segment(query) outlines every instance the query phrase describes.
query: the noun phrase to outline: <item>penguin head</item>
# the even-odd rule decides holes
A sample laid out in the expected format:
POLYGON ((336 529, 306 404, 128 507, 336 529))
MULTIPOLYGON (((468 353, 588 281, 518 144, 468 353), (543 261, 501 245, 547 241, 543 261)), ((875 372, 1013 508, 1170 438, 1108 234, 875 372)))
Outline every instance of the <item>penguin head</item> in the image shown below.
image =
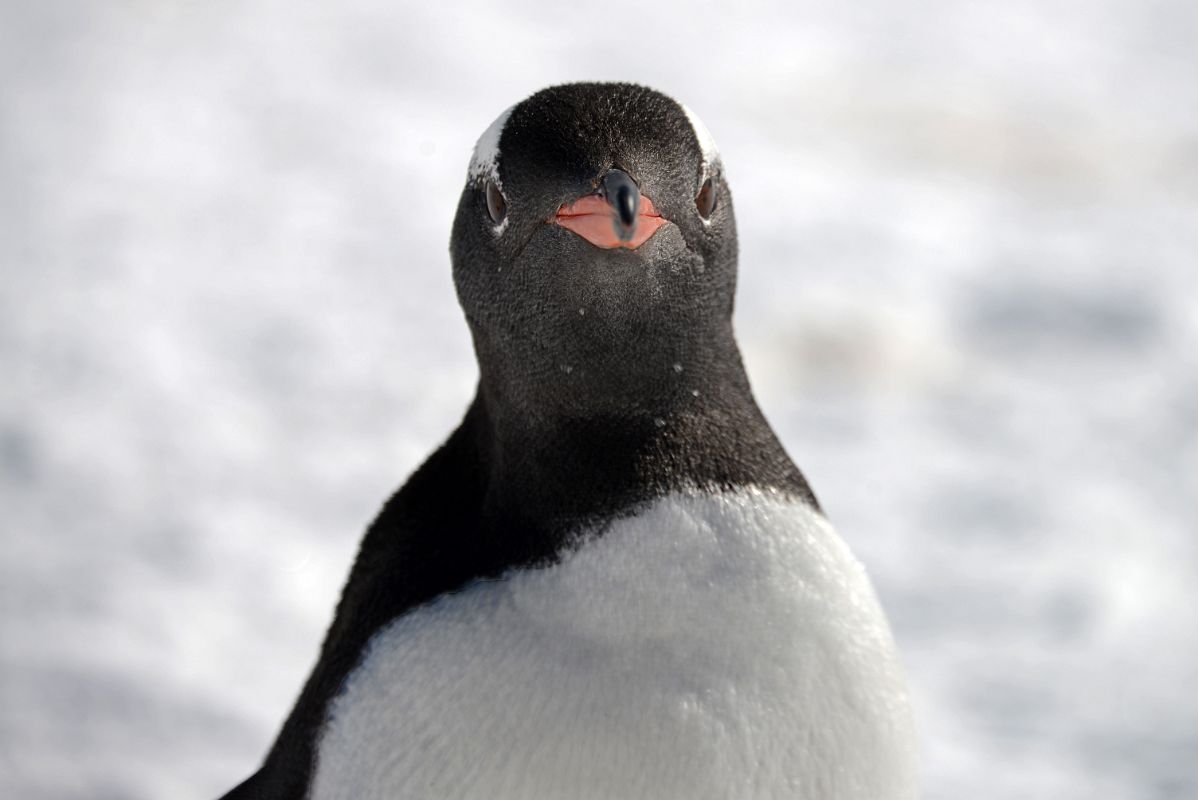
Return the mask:
POLYGON ((659 405, 687 390, 694 396, 696 376, 680 377, 719 357, 718 349, 732 347, 731 320, 736 274, 736 237, 732 203, 719 156, 705 127, 685 106, 654 90, 630 84, 582 83, 545 88, 504 112, 479 139, 457 210, 451 241, 454 283, 475 341, 484 387, 545 409, 608 406, 612 409, 659 405))

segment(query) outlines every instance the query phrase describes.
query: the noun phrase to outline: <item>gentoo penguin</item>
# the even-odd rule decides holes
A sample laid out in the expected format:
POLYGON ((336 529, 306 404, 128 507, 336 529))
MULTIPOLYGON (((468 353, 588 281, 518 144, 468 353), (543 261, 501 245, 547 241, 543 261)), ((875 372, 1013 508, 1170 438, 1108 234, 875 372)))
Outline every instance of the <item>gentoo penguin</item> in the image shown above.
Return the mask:
POLYGON ((502 114, 478 141, 452 227, 453 280, 473 338, 480 374, 477 392, 459 427, 388 502, 366 533, 316 665, 261 769, 225 797, 378 800, 385 798, 567 799, 782 798, 886 800, 915 797, 915 745, 906 692, 891 633, 865 572, 827 522, 802 474, 783 449, 754 400, 733 334, 732 317, 738 255, 733 206, 720 157, 706 128, 686 107, 655 91, 632 84, 589 83, 543 89, 502 114))

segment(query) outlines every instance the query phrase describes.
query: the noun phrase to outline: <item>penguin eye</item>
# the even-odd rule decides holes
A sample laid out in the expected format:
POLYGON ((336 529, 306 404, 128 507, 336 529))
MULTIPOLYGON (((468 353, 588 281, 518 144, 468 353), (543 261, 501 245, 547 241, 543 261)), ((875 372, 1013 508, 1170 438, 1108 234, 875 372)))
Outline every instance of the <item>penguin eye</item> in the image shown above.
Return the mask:
POLYGON ((493 181, 487 180, 485 189, 487 206, 489 215, 493 223, 497 225, 502 222, 506 214, 506 202, 501 191, 493 181))
POLYGON ((703 183, 698 193, 695 198, 695 204, 699 214, 705 220, 709 220, 716 206, 716 190, 713 182, 713 178, 708 177, 703 183))

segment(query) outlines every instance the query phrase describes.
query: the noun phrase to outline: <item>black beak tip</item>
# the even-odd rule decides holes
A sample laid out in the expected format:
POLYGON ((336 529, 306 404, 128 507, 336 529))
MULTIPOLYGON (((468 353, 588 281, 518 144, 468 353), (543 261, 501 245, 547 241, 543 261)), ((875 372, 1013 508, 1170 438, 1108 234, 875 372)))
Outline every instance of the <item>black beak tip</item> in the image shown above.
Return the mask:
POLYGON ((603 181, 604 193, 616 212, 617 222, 617 232, 622 240, 627 241, 631 239, 635 231, 640 202, 640 193, 637 185, 630 175, 619 169, 610 169, 603 181))
POLYGON ((635 186, 624 185, 618 188, 614 204, 621 222, 625 227, 630 227, 635 223, 638 211, 639 198, 635 186))

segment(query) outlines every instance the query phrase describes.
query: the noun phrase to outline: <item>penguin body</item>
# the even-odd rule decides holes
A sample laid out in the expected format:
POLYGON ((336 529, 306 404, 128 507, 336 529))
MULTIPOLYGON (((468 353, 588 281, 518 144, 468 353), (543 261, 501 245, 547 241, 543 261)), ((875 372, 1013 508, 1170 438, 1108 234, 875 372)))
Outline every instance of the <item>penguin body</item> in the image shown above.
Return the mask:
POLYGON ((819 513, 778 493, 749 490, 724 494, 693 492, 670 495, 584 536, 550 567, 513 570, 500 579, 477 582, 402 616, 378 633, 332 709, 318 747, 313 800, 381 800, 398 797, 507 798, 856 798, 911 797, 912 741, 890 634, 864 572, 819 513))
POLYGON ((692 113, 663 94, 629 84, 572 84, 543 90, 503 113, 478 142, 450 239, 454 278, 481 368, 478 391, 460 427, 397 492, 367 531, 315 668, 261 769, 226 796, 235 799, 432 797, 493 798, 913 798, 914 737, 894 644, 866 576, 820 512, 815 497, 754 403, 731 327, 737 251, 731 199, 711 137, 692 113))

